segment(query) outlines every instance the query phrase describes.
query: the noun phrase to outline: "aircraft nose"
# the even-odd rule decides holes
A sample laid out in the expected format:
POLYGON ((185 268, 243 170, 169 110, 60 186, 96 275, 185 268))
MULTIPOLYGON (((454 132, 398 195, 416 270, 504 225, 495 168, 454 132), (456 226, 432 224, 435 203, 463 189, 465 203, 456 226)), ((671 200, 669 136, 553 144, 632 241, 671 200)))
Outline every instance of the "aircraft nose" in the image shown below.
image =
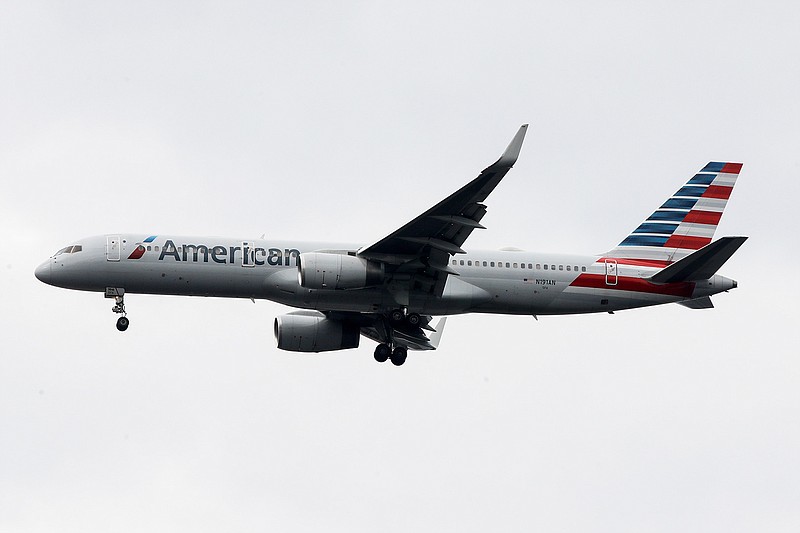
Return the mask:
POLYGON ((51 275, 51 263, 48 259, 48 261, 42 264, 36 268, 34 273, 36 278, 45 283, 50 283, 51 275))

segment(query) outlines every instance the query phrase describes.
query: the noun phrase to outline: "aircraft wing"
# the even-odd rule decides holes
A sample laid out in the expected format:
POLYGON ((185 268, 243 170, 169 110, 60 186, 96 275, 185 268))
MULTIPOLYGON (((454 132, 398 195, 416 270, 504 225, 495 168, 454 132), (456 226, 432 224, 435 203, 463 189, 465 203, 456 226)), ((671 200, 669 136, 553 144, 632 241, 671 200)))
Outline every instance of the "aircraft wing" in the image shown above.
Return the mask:
POLYGON ((385 263, 389 272, 412 274, 412 283, 437 295, 441 294, 447 274, 458 274, 449 267, 449 256, 464 252, 461 247, 473 230, 485 228, 479 223, 486 212, 486 206, 482 203, 516 162, 527 130, 528 124, 521 126, 504 153, 495 163, 483 170, 479 176, 425 212, 384 238, 359 250, 357 255, 385 263))

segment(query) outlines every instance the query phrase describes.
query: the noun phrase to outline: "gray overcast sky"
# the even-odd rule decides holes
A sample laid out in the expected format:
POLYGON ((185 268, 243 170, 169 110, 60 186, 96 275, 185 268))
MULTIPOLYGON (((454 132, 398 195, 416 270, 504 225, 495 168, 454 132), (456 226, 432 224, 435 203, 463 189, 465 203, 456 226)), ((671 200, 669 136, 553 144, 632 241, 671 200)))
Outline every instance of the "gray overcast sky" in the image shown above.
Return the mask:
POLYGON ((800 363, 798 357, 797 223, 800 67, 800 10, 795 2, 136 2, 11 2, 0 3, 0 237, 0 330, 0 531, 488 531, 800 531, 800 363), (488 201, 487 231, 474 234, 467 247, 587 252, 607 251, 708 160, 742 161, 744 168, 718 233, 752 237, 721 271, 740 282, 740 289, 715 297, 716 310, 696 311, 670 306, 606 315, 531 318, 475 315, 451 318, 439 352, 412 355, 402 369, 373 362, 371 341, 357 350, 321 355, 279 353, 271 334, 272 319, 287 309, 265 302, 137 296, 127 298, 132 327, 124 336, 116 332, 109 302, 97 294, 54 289, 35 280, 32 269, 55 250, 83 236, 124 231, 367 242, 378 239, 453 191, 497 158, 521 123, 532 123, 520 160, 488 201))

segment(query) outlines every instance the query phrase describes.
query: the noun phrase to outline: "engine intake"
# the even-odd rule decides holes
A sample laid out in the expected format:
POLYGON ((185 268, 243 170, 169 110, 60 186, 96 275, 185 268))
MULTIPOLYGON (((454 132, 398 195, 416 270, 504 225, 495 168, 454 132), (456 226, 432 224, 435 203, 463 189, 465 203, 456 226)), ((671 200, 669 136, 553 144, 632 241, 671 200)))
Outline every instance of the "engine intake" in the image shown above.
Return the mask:
POLYGON ((339 290, 364 288, 379 285, 383 282, 385 275, 383 263, 373 261, 350 255, 319 252, 301 253, 299 257, 298 275, 300 285, 305 288, 312 289, 339 290))
POLYGON ((320 352, 354 348, 359 347, 360 335, 360 327, 352 323, 328 318, 321 313, 310 311, 300 311, 277 317, 274 323, 274 332, 279 349, 297 352, 320 352))

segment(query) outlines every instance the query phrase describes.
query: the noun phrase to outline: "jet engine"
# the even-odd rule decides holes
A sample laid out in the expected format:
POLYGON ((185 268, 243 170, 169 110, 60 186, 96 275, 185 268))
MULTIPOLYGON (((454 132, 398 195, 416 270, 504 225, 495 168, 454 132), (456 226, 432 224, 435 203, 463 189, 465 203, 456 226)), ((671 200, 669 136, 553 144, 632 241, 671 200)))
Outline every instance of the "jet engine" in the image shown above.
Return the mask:
POLYGON ((299 283, 303 288, 333 290, 356 289, 379 285, 384 281, 384 264, 351 255, 319 252, 300 253, 298 271, 299 283))
POLYGON ((324 314, 312 311, 300 311, 277 317, 274 323, 274 332, 279 349, 298 352, 319 352, 355 348, 359 347, 360 335, 360 329, 358 325, 351 323, 327 318, 324 314))

